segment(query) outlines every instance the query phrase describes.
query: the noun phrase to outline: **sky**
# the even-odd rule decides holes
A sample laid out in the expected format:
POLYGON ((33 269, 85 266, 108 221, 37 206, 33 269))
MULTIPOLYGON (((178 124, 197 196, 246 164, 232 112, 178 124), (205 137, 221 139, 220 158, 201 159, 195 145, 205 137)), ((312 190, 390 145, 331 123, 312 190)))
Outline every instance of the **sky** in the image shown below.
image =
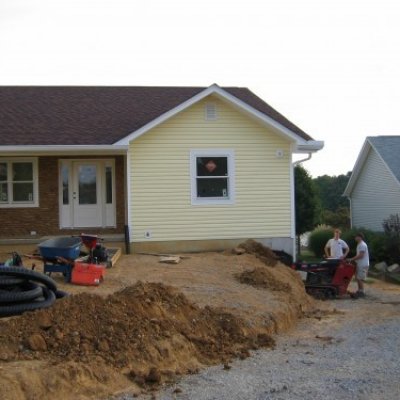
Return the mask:
POLYGON ((247 87, 315 139, 325 141, 325 147, 304 164, 312 176, 345 174, 352 169, 366 136, 400 134, 400 2, 393 0, 207 0, 197 1, 185 0, 0 0, 0 85, 45 85, 208 86, 212 84, 247 87))

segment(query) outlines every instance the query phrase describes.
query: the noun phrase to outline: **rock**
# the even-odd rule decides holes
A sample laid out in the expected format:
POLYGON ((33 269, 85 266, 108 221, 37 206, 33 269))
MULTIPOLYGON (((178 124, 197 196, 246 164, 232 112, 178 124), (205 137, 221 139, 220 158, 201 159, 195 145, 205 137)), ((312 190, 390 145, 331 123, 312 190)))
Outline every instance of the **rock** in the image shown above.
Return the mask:
POLYGON ((47 314, 42 314, 38 316, 38 320, 37 321, 38 325, 41 329, 46 330, 52 327, 52 325, 53 325, 49 315, 47 314))
POLYGON ((241 255, 246 253, 246 250, 244 248, 238 247, 236 247, 232 249, 232 253, 237 255, 241 255))
POLYGON ((393 264, 388 267, 387 266, 387 271, 391 273, 395 273, 400 272, 400 268, 399 264, 395 263, 396 264, 393 264))
POLYGON ((104 352, 108 352, 110 349, 109 344, 107 340, 101 340, 98 344, 98 350, 104 352))
POLYGON ((80 348, 82 352, 86 354, 90 353, 93 349, 93 347, 90 343, 86 342, 82 342, 84 343, 81 343, 80 348))
POLYGON ((165 346, 160 345, 156 345, 156 347, 158 351, 163 358, 168 358, 170 355, 170 351, 168 347, 164 345, 165 346))
POLYGON ((58 340, 62 340, 64 336, 64 333, 60 330, 59 329, 55 329, 54 332, 54 337, 58 340))
POLYGON ((47 344, 43 336, 39 334, 34 334, 30 336, 27 341, 28 343, 28 347, 33 351, 47 351, 47 344))
POLYGON ((161 258, 160 256, 159 262, 161 263, 176 264, 180 263, 181 259, 179 256, 162 256, 161 258))
POLYGON ((242 361, 243 360, 247 358, 250 357, 250 352, 246 349, 242 349, 239 355, 239 357, 242 361))
POLYGON ((374 269, 376 269, 376 270, 381 272, 385 272, 387 268, 387 266, 386 262, 383 261, 383 262, 378 263, 374 265, 374 269))
POLYGON ((128 373, 129 378, 133 380, 136 384, 140 386, 144 386, 146 382, 145 381, 145 376, 142 371, 141 371, 133 369, 128 373))
POLYGON ((149 372, 145 379, 147 383, 160 383, 161 379, 161 375, 158 369, 154 367, 152 367, 149 372))
POLYGON ((275 342, 273 338, 269 335, 262 333, 261 333, 257 335, 257 342, 258 346, 265 347, 273 347, 275 346, 275 342))

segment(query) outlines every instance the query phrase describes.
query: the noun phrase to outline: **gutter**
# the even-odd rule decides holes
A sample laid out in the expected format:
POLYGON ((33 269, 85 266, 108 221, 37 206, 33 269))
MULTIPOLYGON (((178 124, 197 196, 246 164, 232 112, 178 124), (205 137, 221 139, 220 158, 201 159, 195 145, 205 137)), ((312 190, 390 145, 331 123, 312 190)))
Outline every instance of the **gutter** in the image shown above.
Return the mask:
POLYGON ((294 151, 296 153, 309 153, 315 152, 320 150, 324 147, 324 143, 325 142, 321 141, 309 140, 311 141, 306 141, 304 144, 298 143, 294 151))
POLYGON ((126 154, 128 150, 128 145, 21 145, 19 146, 0 146, 0 155, 41 155, 51 154, 52 155, 59 155, 72 154, 76 155, 111 154, 126 154))

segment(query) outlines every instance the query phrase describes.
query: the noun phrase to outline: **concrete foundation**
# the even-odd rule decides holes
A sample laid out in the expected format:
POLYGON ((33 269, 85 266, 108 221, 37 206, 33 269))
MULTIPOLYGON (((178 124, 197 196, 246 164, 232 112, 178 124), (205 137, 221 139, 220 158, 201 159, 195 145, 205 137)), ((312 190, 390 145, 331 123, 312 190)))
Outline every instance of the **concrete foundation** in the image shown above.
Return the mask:
MULTIPOLYGON (((134 253, 174 253, 197 252, 221 251, 233 248, 249 238, 243 238, 241 239, 223 239, 201 240, 162 241, 135 242, 130 244, 131 252, 134 253)), ((255 238, 253 239, 274 250, 282 250, 289 254, 293 255, 294 243, 294 238, 255 238)))

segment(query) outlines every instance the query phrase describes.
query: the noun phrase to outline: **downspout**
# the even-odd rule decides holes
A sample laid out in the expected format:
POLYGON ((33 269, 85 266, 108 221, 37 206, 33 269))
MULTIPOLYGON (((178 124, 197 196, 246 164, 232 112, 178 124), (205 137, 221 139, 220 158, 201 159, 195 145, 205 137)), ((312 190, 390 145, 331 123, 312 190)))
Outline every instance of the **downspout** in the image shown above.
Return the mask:
POLYGON ((350 196, 347 196, 347 198, 349 202, 349 208, 350 226, 351 230, 353 227, 353 220, 352 215, 353 217, 352 208, 352 200, 350 196))
POLYGON ((312 158, 312 154, 311 152, 307 154, 309 155, 304 159, 303 159, 293 162, 293 167, 294 167, 303 162, 310 160, 312 158))
POLYGON ((130 154, 128 151, 124 156, 124 161, 125 177, 124 181, 125 201, 125 219, 124 230, 125 252, 126 254, 130 254, 130 233, 129 229, 130 221, 130 195, 131 197, 130 190, 130 154))
POLYGON ((293 257, 294 261, 296 261, 297 255, 297 247, 299 247, 299 243, 296 247, 296 242, 297 240, 295 223, 296 219, 295 208, 295 185, 294 172, 294 168, 301 163, 302 163, 311 159, 312 158, 312 154, 313 153, 309 152, 307 157, 303 159, 296 161, 292 163, 292 171, 291 171, 293 182, 292 198, 292 202, 293 206, 292 207, 293 223, 293 227, 292 236, 294 237, 293 248, 293 257))

